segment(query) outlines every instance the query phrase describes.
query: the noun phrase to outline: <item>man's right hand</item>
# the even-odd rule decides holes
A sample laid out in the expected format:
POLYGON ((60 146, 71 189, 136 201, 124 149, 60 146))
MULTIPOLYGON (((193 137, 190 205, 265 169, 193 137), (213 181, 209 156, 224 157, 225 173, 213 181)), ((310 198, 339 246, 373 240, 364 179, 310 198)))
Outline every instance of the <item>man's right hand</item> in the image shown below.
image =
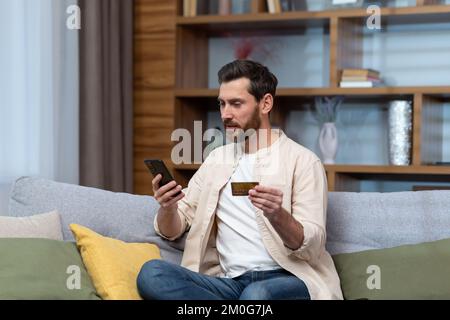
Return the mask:
POLYGON ((180 192, 182 189, 181 185, 177 185, 176 181, 171 181, 171 182, 159 188, 159 184, 163 175, 159 174, 152 180, 152 184, 154 196, 162 208, 166 210, 170 210, 177 209, 177 202, 185 196, 183 192, 180 192), (178 193, 179 191, 180 193, 177 197, 173 196, 178 193))

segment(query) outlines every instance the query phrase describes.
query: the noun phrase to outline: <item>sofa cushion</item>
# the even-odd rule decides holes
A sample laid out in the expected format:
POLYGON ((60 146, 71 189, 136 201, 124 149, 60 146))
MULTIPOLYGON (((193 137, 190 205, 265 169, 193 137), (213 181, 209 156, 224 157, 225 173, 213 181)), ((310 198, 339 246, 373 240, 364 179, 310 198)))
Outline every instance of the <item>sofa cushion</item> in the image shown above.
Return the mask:
POLYGON ((22 177, 15 182, 10 199, 9 210, 11 216, 28 216, 57 209, 61 216, 63 235, 65 240, 75 240, 69 228, 70 223, 83 225, 105 236, 128 242, 143 242, 154 243, 160 248, 163 259, 177 264, 181 263, 182 251, 175 246, 182 248, 184 238, 174 243, 164 240, 156 234, 152 224, 159 205, 153 197, 133 195, 124 193, 115 193, 98 189, 56 182, 40 178, 22 177))
POLYGON ((142 243, 126 243, 122 241, 102 236, 85 227, 71 223, 70 227, 76 238, 78 247, 80 251, 84 263, 98 293, 103 299, 110 300, 137 300, 141 299, 137 287, 137 277, 142 266, 148 261, 161 258, 158 247, 152 244, 142 243))
POLYGON ((392 247, 408 244, 412 244, 433 241, 450 237, 450 191, 421 191, 419 192, 370 193, 334 192, 329 193, 327 217, 327 249, 333 255, 339 253, 351 252, 392 247))
POLYGON ((0 238, 44 238, 56 240, 63 240, 63 237, 61 228, 60 215, 56 210, 51 212, 27 217, 4 217, 0 216, 0 238))
POLYGON ((450 239, 411 245, 407 245, 384 249, 377 249, 352 253, 338 254, 333 257, 341 282, 341 288, 346 299, 450 299, 450 239))
POLYGON ((41 300, 54 299, 58 300, 89 299, 99 299, 94 288, 75 244, 70 242, 45 239, 26 239, 4 238, 0 240, 0 299, 41 300))

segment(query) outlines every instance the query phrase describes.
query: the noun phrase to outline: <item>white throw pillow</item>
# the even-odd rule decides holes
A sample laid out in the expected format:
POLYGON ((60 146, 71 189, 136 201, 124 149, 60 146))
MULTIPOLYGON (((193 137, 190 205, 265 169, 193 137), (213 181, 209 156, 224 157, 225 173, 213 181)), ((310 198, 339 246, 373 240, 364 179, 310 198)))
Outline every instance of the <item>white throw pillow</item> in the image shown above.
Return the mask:
POLYGON ((56 210, 51 212, 27 217, 8 217, 0 216, 0 238, 45 238, 55 240, 63 240, 60 214, 56 210))

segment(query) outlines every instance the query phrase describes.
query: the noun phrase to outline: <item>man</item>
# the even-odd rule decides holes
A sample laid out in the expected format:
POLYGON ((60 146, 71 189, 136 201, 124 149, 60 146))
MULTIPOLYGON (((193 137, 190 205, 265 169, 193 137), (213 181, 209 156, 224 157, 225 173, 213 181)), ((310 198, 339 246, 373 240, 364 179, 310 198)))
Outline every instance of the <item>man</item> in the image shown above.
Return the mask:
POLYGON ((158 259, 149 261, 142 268, 137 281, 139 291, 144 299, 247 299, 255 300, 288 299, 342 299, 339 279, 330 255, 325 251, 326 231, 327 182, 323 167, 316 155, 285 136, 283 132, 271 128, 269 114, 272 108, 278 79, 264 66, 252 61, 238 60, 224 66, 218 73, 220 86, 218 99, 222 119, 227 132, 240 140, 215 149, 208 157, 190 181, 185 193, 175 196, 182 188, 173 181, 159 189, 160 174, 153 181, 154 195, 161 206, 155 220, 155 229, 164 239, 175 240, 189 230, 181 267, 158 259), (231 182, 254 182, 260 183, 250 191, 248 196, 234 196, 231 190, 231 182))

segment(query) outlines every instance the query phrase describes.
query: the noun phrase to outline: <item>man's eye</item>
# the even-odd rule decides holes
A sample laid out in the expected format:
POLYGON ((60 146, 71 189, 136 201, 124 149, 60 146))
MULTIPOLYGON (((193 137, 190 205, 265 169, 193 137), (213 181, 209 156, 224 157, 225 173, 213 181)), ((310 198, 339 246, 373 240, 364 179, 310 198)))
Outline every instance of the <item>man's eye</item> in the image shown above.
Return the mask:
POLYGON ((241 106, 241 102, 237 102, 233 103, 233 105, 238 107, 241 106))

